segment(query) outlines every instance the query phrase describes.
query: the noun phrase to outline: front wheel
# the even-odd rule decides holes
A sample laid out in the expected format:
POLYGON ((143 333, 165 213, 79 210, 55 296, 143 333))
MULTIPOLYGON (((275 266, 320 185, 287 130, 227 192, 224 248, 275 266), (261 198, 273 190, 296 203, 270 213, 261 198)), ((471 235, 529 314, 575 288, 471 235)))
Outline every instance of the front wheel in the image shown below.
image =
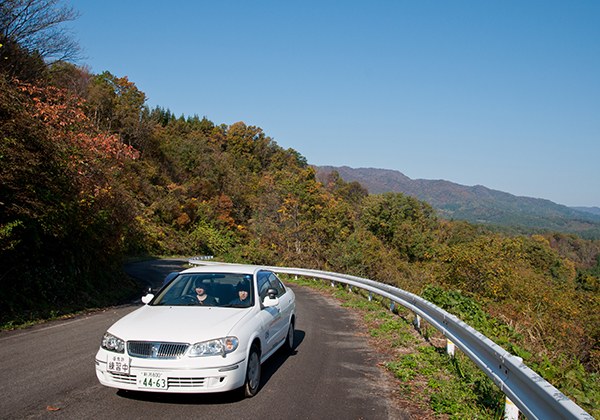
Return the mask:
POLYGON ((290 322, 290 323, 285 343, 284 343, 283 347, 285 351, 290 353, 293 351, 294 345, 294 340, 295 330, 293 322, 290 322))
POLYGON ((246 379, 244 387, 244 397, 252 397, 256 395, 258 391, 260 383, 261 375, 261 367, 259 351, 256 345, 252 345, 249 355, 246 375, 246 379))

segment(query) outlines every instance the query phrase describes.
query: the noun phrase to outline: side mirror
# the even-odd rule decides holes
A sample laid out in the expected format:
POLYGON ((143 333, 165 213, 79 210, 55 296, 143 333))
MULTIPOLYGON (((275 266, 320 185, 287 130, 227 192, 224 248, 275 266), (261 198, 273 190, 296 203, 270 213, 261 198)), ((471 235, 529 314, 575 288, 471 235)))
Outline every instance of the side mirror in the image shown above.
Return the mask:
POLYGON ((269 307, 273 307, 279 305, 279 301, 278 297, 270 295, 269 295, 265 297, 263 301, 263 305, 265 308, 269 307))
POLYGON ((141 299, 144 304, 148 304, 154 297, 154 295, 152 294, 148 294, 144 296, 141 299))

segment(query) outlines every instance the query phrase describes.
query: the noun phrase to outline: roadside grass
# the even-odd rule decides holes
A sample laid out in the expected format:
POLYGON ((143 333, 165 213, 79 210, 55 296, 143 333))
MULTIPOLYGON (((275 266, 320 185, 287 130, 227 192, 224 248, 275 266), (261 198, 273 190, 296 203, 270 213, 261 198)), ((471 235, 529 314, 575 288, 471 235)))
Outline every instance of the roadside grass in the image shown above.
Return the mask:
POLYGON ((76 311, 70 311, 63 313, 59 311, 52 311, 42 316, 34 316, 32 315, 28 318, 23 317, 7 321, 0 323, 0 331, 9 331, 22 329, 52 321, 70 319, 82 315, 105 311, 108 307, 96 307, 98 308, 93 308, 76 311))
POLYGON ((390 300, 374 295, 369 301, 369 294, 363 290, 340 285, 331 288, 330 282, 285 276, 285 281, 313 288, 329 294, 340 300, 343 306, 359 311, 372 343, 378 350, 389 356, 389 360, 381 366, 392 373, 396 382, 395 398, 403 408, 428 412, 430 417, 444 419, 503 419, 504 395, 494 383, 469 359, 457 349, 454 357, 446 355, 446 339, 437 330, 421 320, 420 334, 414 327, 414 314, 402 307, 397 307, 390 311, 390 300))
POLYGON ((61 319, 66 319, 78 315, 82 313, 86 313, 88 311, 83 311, 75 312, 68 314, 60 314, 52 310, 47 316, 43 317, 34 317, 31 313, 29 319, 22 318, 14 319, 4 322, 0 323, 0 331, 23 329, 34 325, 54 320, 61 319))

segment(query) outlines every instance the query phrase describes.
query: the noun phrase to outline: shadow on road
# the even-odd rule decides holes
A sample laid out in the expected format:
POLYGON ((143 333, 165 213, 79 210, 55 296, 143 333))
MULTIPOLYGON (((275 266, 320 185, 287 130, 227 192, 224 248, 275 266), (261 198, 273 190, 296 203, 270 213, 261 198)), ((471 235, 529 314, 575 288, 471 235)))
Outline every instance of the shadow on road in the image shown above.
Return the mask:
MULTIPOLYGON (((215 405, 228 404, 238 402, 244 399, 242 391, 238 389, 232 391, 215 393, 199 394, 177 394, 153 392, 119 390, 117 393, 118 397, 148 402, 187 405, 215 405)), ((281 349, 271 356, 262 366, 261 382, 260 389, 264 388, 270 379, 285 362, 288 358, 296 355, 298 347, 301 345, 306 335, 305 331, 299 330, 295 330, 294 340, 295 344, 292 353, 287 353, 281 349)))

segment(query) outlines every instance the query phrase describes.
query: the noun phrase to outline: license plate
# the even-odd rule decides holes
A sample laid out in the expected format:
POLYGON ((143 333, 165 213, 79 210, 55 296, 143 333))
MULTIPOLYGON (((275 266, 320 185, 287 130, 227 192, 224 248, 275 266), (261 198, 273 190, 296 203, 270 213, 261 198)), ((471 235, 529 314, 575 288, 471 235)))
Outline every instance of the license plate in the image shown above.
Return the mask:
POLYGON ((168 387, 167 378, 165 374, 161 372, 146 371, 142 371, 137 373, 137 384, 138 388, 147 389, 167 389, 168 387))
POLYGON ((108 357, 107 364, 107 369, 109 372, 127 374, 129 373, 129 366, 127 360, 124 356, 117 355, 113 355, 108 357))

